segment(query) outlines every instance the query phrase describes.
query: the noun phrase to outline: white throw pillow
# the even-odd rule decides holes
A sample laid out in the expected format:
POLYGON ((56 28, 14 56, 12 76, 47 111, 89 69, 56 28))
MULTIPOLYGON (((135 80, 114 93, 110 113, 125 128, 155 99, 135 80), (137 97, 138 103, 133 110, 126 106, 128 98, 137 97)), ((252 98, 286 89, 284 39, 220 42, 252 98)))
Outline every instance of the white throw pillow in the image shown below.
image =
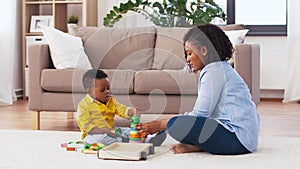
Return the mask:
POLYGON ((248 29, 244 29, 242 30, 238 30, 224 31, 226 35, 227 35, 233 46, 235 46, 237 44, 242 44, 244 41, 245 37, 249 30, 248 29))
MULTIPOLYGON (((242 29, 244 30, 238 30, 224 31, 225 33, 228 37, 231 42, 233 47, 235 47, 235 45, 244 43, 245 37, 247 33, 250 30, 246 29, 242 29)), ((228 61, 233 67, 234 65, 234 53, 233 56, 228 61)))
POLYGON ((88 69, 92 68, 91 64, 87 56, 84 51, 83 44, 81 40, 81 38, 70 35, 54 28, 46 26, 41 26, 42 30, 45 37, 47 38, 50 49, 51 57, 54 65, 56 69, 80 68, 88 69))

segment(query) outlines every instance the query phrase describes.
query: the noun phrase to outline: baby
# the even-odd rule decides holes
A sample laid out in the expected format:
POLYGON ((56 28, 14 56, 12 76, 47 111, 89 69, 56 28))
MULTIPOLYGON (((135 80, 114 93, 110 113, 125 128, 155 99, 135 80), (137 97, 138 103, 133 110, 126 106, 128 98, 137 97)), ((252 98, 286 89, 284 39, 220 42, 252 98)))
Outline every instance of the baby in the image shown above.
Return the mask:
MULTIPOLYGON (((96 69, 89 69, 83 76, 82 82, 85 89, 87 93, 85 97, 79 102, 78 107, 76 114, 76 119, 79 127, 82 133, 82 138, 84 142, 89 143, 100 143, 108 145, 117 142, 128 142, 129 139, 130 129, 129 127, 119 127, 118 131, 119 132, 115 133, 115 124, 114 120, 115 114, 125 119, 129 119, 133 116, 141 117, 136 108, 132 107, 128 107, 118 102, 115 97, 111 95, 110 90, 110 85, 109 80, 107 75, 104 71, 96 69)), ((159 145, 165 140, 166 134, 165 133, 149 138, 147 142, 152 142, 155 146, 159 145)))

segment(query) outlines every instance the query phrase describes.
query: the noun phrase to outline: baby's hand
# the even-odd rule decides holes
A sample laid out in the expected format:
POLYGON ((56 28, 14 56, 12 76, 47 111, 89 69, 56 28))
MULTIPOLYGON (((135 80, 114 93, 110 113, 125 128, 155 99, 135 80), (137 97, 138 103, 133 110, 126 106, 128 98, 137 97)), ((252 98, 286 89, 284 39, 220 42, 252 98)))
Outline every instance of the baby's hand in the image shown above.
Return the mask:
POLYGON ((130 117, 135 116, 136 116, 140 117, 140 113, 138 109, 133 107, 130 107, 128 110, 128 114, 130 117))

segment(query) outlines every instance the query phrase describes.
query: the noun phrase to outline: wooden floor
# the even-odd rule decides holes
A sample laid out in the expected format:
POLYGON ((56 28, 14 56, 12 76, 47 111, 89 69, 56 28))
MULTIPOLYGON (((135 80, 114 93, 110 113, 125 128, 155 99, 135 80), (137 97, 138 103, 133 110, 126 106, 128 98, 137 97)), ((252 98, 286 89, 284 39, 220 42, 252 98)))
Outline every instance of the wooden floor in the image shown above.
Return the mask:
MULTIPOLYGON (((300 137, 300 104, 294 103, 283 103, 279 101, 262 101, 258 106, 258 110, 261 116, 261 123, 260 136, 281 136, 296 137, 300 137)), ((31 130, 31 113, 28 109, 27 104, 27 100, 19 100, 11 106, 0 106, 0 113, 1 116, 0 121, 0 129, 12 129, 27 130, 31 130)), ((79 131, 79 130, 74 119, 67 119, 67 113, 63 112, 41 112, 41 130, 73 131, 79 131)), ((158 116, 144 115, 143 114, 142 119, 153 119, 158 118, 158 116)))

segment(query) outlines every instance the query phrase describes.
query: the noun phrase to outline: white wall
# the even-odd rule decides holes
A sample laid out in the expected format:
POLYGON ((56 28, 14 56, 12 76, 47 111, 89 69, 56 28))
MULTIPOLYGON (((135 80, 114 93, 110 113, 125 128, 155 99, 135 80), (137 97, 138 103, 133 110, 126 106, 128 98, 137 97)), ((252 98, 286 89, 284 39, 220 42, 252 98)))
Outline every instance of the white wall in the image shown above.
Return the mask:
POLYGON ((256 43, 260 45, 261 52, 260 55, 261 59, 260 74, 260 88, 263 89, 284 89, 287 81, 287 56, 288 52, 287 41, 287 37, 281 36, 276 37, 264 36, 252 37, 254 36, 247 36, 245 42, 248 43, 256 43))

